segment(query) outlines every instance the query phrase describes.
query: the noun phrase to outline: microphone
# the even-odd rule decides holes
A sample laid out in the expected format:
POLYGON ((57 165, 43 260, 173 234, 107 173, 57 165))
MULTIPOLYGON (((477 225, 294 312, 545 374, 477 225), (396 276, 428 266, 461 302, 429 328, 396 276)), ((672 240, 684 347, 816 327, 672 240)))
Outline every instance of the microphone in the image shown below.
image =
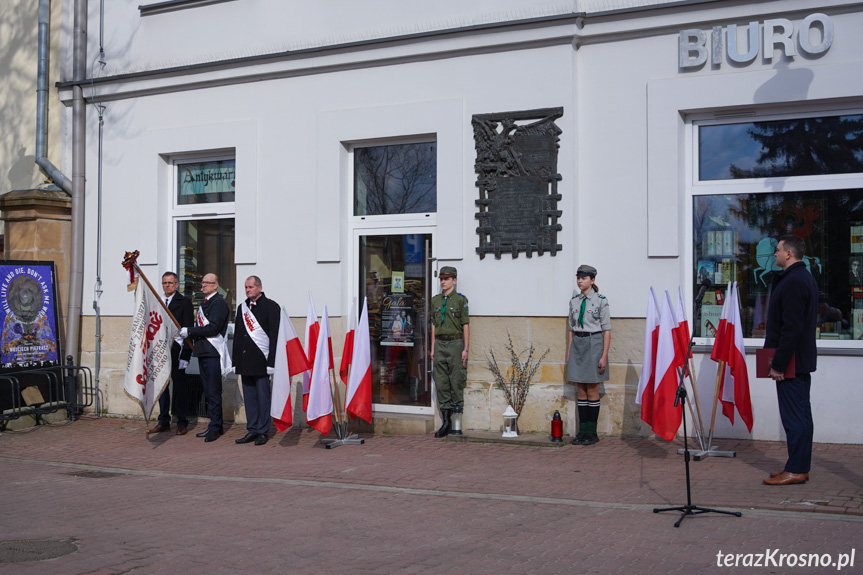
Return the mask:
POLYGON ((701 287, 695 299, 695 304, 701 304, 704 297, 706 291, 712 284, 709 278, 705 277, 701 282, 701 287))

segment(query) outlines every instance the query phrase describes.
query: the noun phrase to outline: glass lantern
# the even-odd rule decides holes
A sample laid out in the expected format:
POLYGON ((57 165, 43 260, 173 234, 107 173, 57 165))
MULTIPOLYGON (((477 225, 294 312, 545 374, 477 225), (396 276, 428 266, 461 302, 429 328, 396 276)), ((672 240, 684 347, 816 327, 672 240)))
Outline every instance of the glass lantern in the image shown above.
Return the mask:
POLYGON ((503 430, 502 437, 518 437, 517 428, 517 421, 518 415, 512 407, 509 404, 503 414, 503 430))

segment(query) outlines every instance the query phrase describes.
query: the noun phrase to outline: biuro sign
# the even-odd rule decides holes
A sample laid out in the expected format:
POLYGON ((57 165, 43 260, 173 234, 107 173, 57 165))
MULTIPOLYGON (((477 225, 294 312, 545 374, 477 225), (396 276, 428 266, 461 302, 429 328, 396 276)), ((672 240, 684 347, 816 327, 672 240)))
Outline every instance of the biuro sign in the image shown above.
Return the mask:
POLYGON ((709 50, 708 47, 708 32, 698 29, 680 30, 679 35, 679 68, 692 68, 701 66, 706 63, 709 57, 712 65, 718 67, 722 65, 723 55, 727 56, 729 62, 745 65, 753 62, 761 51, 764 61, 772 61, 777 49, 789 58, 798 56, 811 58, 820 56, 828 51, 833 43, 834 27, 830 17, 819 12, 808 16, 796 28, 790 20, 782 18, 768 19, 761 23, 755 21, 748 24, 745 43, 741 41, 736 23, 726 26, 724 35, 722 26, 714 26, 710 34, 709 50))

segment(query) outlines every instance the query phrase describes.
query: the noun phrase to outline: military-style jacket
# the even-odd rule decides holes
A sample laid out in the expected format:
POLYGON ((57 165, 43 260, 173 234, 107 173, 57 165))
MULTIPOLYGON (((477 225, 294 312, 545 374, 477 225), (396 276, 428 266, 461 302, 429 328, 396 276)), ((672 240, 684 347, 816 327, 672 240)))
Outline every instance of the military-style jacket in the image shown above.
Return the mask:
POLYGON ((454 290, 447 297, 442 293, 433 297, 431 301, 431 319, 435 328, 435 336, 446 336, 461 335, 464 330, 463 326, 470 322, 469 313, 468 298, 454 290))

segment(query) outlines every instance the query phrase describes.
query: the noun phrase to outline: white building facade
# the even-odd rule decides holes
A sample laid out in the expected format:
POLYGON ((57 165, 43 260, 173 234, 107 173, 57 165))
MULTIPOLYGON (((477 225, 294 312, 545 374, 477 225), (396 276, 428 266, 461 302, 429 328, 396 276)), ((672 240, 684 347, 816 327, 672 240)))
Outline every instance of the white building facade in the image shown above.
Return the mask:
MULTIPOLYGON (((104 293, 100 385, 108 413, 136 413, 122 389, 132 299, 119 264, 123 250, 141 250, 139 262, 152 281, 168 269, 180 273, 183 290, 194 297, 201 274, 216 271, 235 306, 247 275, 259 275, 267 295, 284 306, 301 334, 311 292, 319 316, 325 304, 332 319, 337 360, 352 301, 368 298, 372 309, 375 429, 431 429, 436 412, 425 330, 428 298, 439 290, 434 271, 447 264, 459 268, 458 290, 470 298, 471 348, 464 428, 498 430, 505 403, 485 364, 489 348, 500 358, 509 332, 519 352, 530 345, 547 354, 522 415, 522 430, 546 432, 555 409, 561 411, 569 434, 575 423, 574 386, 565 383, 566 317, 579 263, 592 264, 612 311, 611 380, 605 385, 599 431, 614 435, 648 434, 635 401, 641 361, 648 290, 682 292, 698 336, 695 362, 703 420, 708 423, 717 364, 709 360, 710 326, 729 280, 739 282, 755 418, 753 431, 717 416, 717 437, 783 439, 773 382, 754 378, 754 349, 763 345, 763 313, 774 268, 761 242, 788 232, 804 237, 825 310, 819 320, 819 367, 812 380, 816 442, 863 443, 852 408, 862 400, 863 296, 848 273, 863 256, 863 91, 863 3, 784 0, 750 3, 719 1, 660 2, 493 0, 420 4, 382 0, 305 3, 281 0, 173 1, 148 4, 118 0, 90 9, 88 52, 92 60, 101 48, 95 30, 104 29, 104 65, 95 65, 84 91, 89 102, 105 106, 101 157, 96 114, 88 117, 85 294, 96 275, 97 222, 101 219, 104 293), (561 108, 557 126, 557 250, 479 255, 475 116, 530 113, 561 108), (722 288, 708 292, 702 317, 695 316, 693 298, 703 276, 722 288), (392 335, 392 323, 404 311, 402 325, 403 335, 392 335), (98 203, 96 173, 102 173, 102 202, 98 203)), ((82 362, 95 362, 94 317, 83 306, 82 362)), ((244 417, 238 390, 226 404, 238 420, 244 417)), ((61 101, 70 103, 71 84, 60 82, 61 101)))

